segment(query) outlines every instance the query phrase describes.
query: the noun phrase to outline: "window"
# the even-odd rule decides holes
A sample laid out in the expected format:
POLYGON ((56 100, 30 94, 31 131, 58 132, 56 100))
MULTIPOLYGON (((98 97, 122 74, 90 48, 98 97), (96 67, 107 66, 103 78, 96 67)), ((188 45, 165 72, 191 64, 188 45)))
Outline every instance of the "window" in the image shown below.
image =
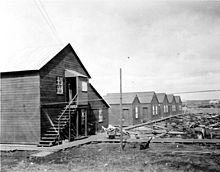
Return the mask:
POLYGON ((135 118, 138 118, 138 107, 135 107, 135 118))
POLYGON ((83 81, 82 82, 82 91, 87 92, 88 90, 87 82, 83 81))
POLYGON ((99 122, 103 122, 103 116, 102 109, 99 109, 99 122))
POLYGON ((155 106, 153 104, 152 109, 153 115, 155 115, 155 106))
POLYGON ((164 112, 167 113, 168 111, 168 105, 164 105, 164 112))
POLYGON ((179 110, 181 111, 182 110, 182 106, 180 104, 179 106, 179 110))
POLYGON ((84 109, 82 109, 81 112, 81 125, 84 125, 85 123, 86 114, 86 110, 84 109))
POLYGON ((152 109, 153 115, 157 115, 158 113, 158 106, 156 105, 152 105, 152 109))
POLYGON ((63 94, 63 77, 56 77, 56 93, 59 94, 63 94))

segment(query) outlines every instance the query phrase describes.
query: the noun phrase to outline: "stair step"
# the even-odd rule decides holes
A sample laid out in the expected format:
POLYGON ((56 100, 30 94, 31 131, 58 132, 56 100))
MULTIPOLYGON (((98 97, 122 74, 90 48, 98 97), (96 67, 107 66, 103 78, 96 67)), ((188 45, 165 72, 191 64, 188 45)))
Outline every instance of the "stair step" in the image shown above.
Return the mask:
POLYGON ((56 134, 52 133, 46 133, 45 132, 44 137, 46 136, 47 137, 53 137, 58 136, 57 132, 56 134))
MULTIPOLYGON (((77 108, 77 105, 70 105, 70 108, 74 108, 73 109, 77 108)), ((67 107, 67 106, 66 105, 66 107, 67 107)))
MULTIPOLYGON (((77 105, 70 105, 70 107, 68 107, 65 111, 66 105, 54 122, 54 126, 51 126, 46 132, 41 139, 38 145, 38 146, 47 147, 49 147, 58 144, 58 140, 57 140, 59 136, 58 131, 59 131, 58 128, 59 127, 61 133, 65 135, 65 131, 63 130, 68 123, 69 121, 69 117, 70 113, 72 116, 76 111, 77 105)), ((62 143, 62 141, 59 141, 59 143, 62 143)))
POLYGON ((58 131, 52 130, 47 130, 46 134, 47 133, 51 133, 49 134, 55 133, 53 134, 58 134, 58 131))
POLYGON ((60 119, 60 122, 64 121, 68 121, 69 119, 69 117, 64 118, 63 116, 62 118, 58 119, 58 118, 53 122, 58 122, 60 119))
POLYGON ((65 123, 69 121, 69 119, 63 120, 65 119, 61 120, 60 119, 60 123, 58 120, 54 121, 54 125, 55 124, 61 123, 59 124, 65 123))
POLYGON ((56 137, 45 137, 45 136, 41 138, 41 141, 52 141, 50 140, 54 141, 58 138, 56 137))

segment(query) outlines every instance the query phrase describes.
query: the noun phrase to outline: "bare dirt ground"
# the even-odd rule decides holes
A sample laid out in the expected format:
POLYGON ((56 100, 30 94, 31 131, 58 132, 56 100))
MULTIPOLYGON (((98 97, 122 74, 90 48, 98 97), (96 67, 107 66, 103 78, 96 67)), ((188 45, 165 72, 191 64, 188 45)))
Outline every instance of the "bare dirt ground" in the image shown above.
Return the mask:
POLYGON ((150 148, 141 151, 138 144, 136 147, 132 144, 126 145, 123 152, 120 151, 120 144, 107 144, 102 143, 100 144, 92 144, 79 147, 71 148, 54 153, 43 158, 30 157, 30 155, 37 151, 25 151, 5 152, 1 152, 1 171, 34 171, 60 171, 100 171, 153 171, 151 172, 172 171, 220 171, 220 154, 214 154, 210 152, 220 150, 220 147, 212 146, 189 145, 177 144, 150 144, 150 148))

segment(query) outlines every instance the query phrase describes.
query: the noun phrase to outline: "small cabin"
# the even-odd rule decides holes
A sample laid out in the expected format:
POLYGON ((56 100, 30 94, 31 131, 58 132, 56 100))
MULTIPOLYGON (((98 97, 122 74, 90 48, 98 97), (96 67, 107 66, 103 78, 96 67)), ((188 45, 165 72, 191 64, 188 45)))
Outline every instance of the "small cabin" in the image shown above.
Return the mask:
POLYGON ((159 102, 159 113, 163 119, 163 117, 167 117, 169 115, 168 106, 169 103, 168 102, 167 95, 164 93, 156 93, 157 98, 159 102))
POLYGON ((177 114, 176 103, 175 99, 173 94, 168 94, 167 97, 169 105, 168 103, 168 109, 169 115, 173 115, 177 114))
POLYGON ((180 96, 174 96, 176 103, 176 107, 177 113, 182 113, 182 101, 180 96))
MULTIPOLYGON (((88 121, 92 119, 93 111, 95 109, 101 109, 104 100, 99 96, 98 92, 94 89, 89 82, 91 77, 70 44, 67 44, 64 48, 60 46, 42 47, 27 50, 20 56, 15 58, 6 64, 1 69, 1 143, 11 143, 34 144, 38 144, 44 146, 51 146, 60 143, 64 140, 68 139, 69 141, 81 138, 87 136, 91 126, 88 125, 88 121), (99 97, 100 103, 95 104, 91 102, 94 97, 99 97)), ((104 120, 108 115, 108 106, 105 102, 105 109, 102 114, 104 120)), ((104 123, 108 123, 107 119, 104 123)))
MULTIPOLYGON (((133 125, 142 123, 150 120, 159 118, 159 112, 158 101, 155 92, 128 92, 122 94, 122 105, 123 125, 126 126, 133 125)), ((107 101, 110 106, 109 113, 109 124, 115 125, 120 125, 121 118, 120 113, 120 94, 118 93, 109 93, 105 96, 104 97, 106 101, 107 101)))

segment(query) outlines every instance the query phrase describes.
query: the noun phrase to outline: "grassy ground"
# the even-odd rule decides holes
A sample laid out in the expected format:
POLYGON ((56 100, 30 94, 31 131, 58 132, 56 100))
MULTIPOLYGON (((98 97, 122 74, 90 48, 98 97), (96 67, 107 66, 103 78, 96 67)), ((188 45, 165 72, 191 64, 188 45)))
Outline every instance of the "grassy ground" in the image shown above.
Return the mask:
POLYGON ((57 152, 43 158, 34 158, 29 156, 35 152, 25 151, 5 152, 1 152, 1 171, 41 171, 78 171, 152 171, 201 171, 220 171, 220 156, 218 155, 193 153, 189 152, 182 153, 177 151, 195 151, 200 152, 216 150, 216 147, 207 147, 195 145, 169 144, 153 144, 153 142, 147 150, 139 150, 139 145, 126 145, 124 152, 120 152, 119 144, 94 144, 86 145, 76 148, 72 148, 57 152))

